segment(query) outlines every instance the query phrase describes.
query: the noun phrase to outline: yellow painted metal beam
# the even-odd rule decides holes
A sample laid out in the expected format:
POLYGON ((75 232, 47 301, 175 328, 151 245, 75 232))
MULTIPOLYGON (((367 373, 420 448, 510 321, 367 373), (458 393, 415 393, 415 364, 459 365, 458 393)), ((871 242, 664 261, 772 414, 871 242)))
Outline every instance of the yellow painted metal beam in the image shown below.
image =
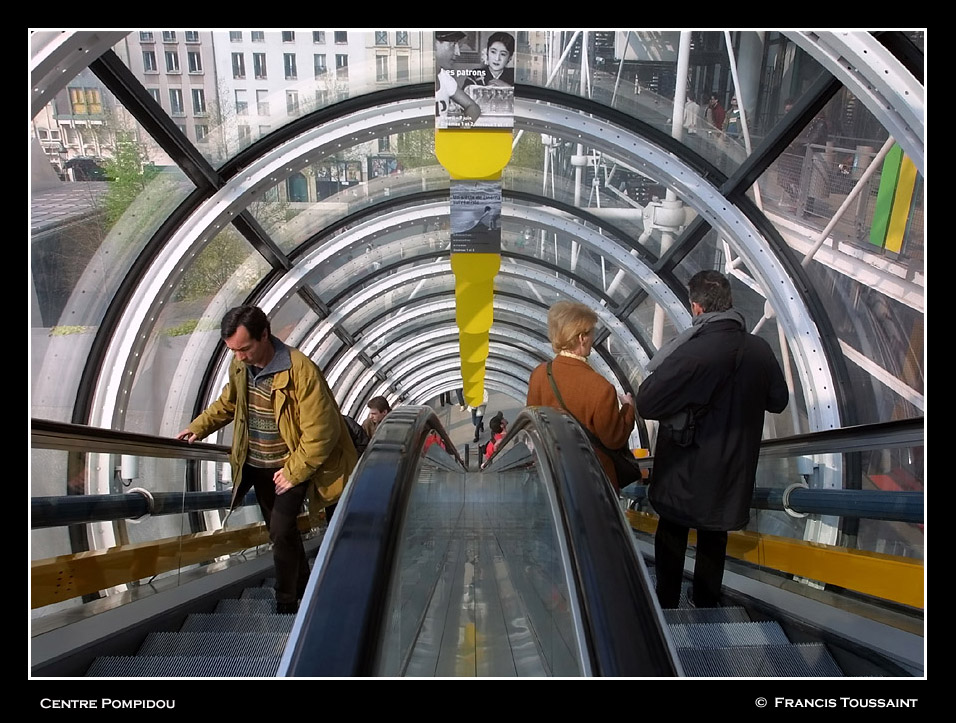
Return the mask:
MULTIPOLYGON (((924 605, 924 566, 921 560, 847 548, 824 545, 817 543, 745 531, 729 532, 727 554, 731 557, 789 574, 835 585, 879 598, 922 609, 924 605)), ((657 517, 646 513, 628 510, 625 514, 633 528, 650 534, 656 531, 657 517)), ((690 544, 696 544, 696 534, 691 530, 690 544)))
MULTIPOLYGON (((115 547, 37 560, 31 563, 31 608, 37 608, 146 578, 183 567, 208 561, 214 558, 268 543, 269 537, 263 522, 237 527, 115 547)), ((313 526, 306 515, 301 515, 297 523, 300 530, 307 531, 313 526)))

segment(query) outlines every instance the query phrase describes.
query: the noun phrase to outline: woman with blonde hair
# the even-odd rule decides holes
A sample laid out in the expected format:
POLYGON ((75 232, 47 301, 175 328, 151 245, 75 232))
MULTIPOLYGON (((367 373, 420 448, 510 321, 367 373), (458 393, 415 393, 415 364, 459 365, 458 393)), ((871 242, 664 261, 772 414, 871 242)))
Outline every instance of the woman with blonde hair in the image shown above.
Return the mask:
MULTIPOLYGON (((619 449, 626 444, 635 423, 635 407, 631 394, 619 395, 611 383, 591 368, 587 361, 593 345, 597 314, 584 304, 570 301, 559 301, 550 308, 548 316, 548 335, 556 355, 552 362, 543 363, 534 369, 530 377, 527 401, 527 406, 547 406, 566 410, 597 437, 607 449, 619 449), (552 378, 562 401, 559 400, 549 379, 549 364, 552 378)), ((601 450, 595 447, 595 451, 607 476, 617 490, 619 486, 612 460, 601 450)))

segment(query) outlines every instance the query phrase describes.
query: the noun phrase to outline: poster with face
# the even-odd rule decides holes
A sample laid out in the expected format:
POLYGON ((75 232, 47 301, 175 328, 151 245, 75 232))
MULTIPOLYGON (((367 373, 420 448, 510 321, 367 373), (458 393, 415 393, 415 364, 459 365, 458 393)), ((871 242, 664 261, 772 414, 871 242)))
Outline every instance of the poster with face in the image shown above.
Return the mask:
POLYGON ((435 31, 434 40, 437 73, 436 82, 436 129, 456 128, 513 128, 514 102, 514 76, 515 33, 504 31, 435 31))

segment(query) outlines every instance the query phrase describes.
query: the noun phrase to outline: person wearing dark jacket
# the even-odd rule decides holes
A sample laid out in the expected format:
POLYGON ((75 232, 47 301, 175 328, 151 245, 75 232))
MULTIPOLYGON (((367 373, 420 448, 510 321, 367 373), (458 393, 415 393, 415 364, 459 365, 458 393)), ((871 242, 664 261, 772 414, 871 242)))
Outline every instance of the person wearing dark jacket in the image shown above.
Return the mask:
POLYGON ((768 342, 746 332, 743 316, 734 308, 729 280, 717 271, 703 271, 692 277, 688 285, 693 325, 663 346, 648 365, 649 374, 640 386, 635 399, 637 411, 645 419, 660 420, 648 499, 660 518, 654 542, 658 600, 663 608, 678 607, 689 528, 697 529, 697 547, 691 600, 698 607, 719 606, 728 531, 742 528, 748 523, 765 412, 781 413, 789 402, 789 391, 781 368, 768 342), (688 443, 673 422, 689 409, 696 412, 693 440, 688 443))

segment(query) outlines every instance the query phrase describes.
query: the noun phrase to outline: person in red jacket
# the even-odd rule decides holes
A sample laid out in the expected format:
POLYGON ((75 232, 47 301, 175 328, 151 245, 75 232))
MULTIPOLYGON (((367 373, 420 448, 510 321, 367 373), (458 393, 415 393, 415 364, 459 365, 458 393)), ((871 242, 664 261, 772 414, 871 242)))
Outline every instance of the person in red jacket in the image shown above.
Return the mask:
POLYGON ((487 462, 498 447, 499 442, 506 436, 507 430, 507 421, 503 417, 503 413, 499 410, 489 422, 489 428, 492 434, 491 438, 485 446, 484 461, 487 462))
POLYGON ((725 111, 716 94, 712 94, 705 109, 705 120, 718 130, 722 130, 725 116, 725 111))

